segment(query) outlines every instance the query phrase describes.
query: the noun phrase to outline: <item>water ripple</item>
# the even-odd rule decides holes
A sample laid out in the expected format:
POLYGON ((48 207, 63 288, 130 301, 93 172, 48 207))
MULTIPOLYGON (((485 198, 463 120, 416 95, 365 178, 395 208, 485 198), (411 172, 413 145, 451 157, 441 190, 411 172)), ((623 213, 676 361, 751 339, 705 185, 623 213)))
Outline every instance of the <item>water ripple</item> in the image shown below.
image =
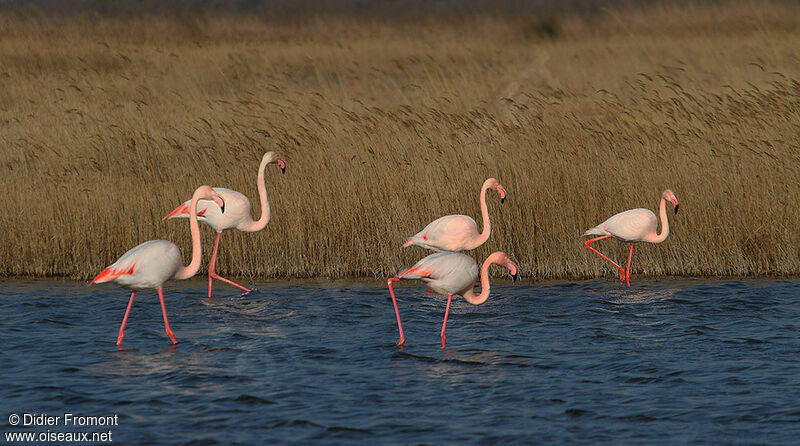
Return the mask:
POLYGON ((394 347, 397 333, 391 302, 381 281, 301 281, 256 284, 259 290, 243 296, 222 286, 213 301, 204 299, 206 282, 199 280, 171 286, 165 292, 171 325, 180 343, 173 347, 165 335, 157 296, 149 290, 137 294, 121 349, 113 344, 129 294, 119 288, 58 281, 6 281, 0 292, 0 332, 3 336, 2 403, 5 412, 69 412, 91 415, 119 413, 120 423, 114 430, 115 442, 152 444, 367 443, 720 443, 792 444, 800 435, 800 384, 800 315, 799 281, 674 279, 636 283, 628 289, 617 281, 553 282, 538 284, 497 283, 488 302, 476 307, 454 298, 448 323, 447 350, 441 351, 439 335, 445 300, 426 294, 424 287, 404 284, 396 288, 407 341, 403 348, 394 347))

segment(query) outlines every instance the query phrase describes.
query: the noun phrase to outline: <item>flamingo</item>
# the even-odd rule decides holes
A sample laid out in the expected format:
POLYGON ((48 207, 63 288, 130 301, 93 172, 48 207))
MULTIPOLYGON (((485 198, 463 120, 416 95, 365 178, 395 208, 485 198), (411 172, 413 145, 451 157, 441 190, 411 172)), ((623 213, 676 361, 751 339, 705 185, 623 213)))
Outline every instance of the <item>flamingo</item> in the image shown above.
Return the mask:
POLYGON ((224 211, 225 205, 223 198, 209 186, 200 186, 194 193, 189 205, 190 227, 192 239, 192 256, 190 264, 184 268, 182 264, 181 251, 174 243, 164 240, 151 240, 138 245, 124 254, 114 263, 106 268, 93 279, 90 284, 113 281, 123 286, 133 290, 119 330, 116 345, 120 345, 125 335, 124 330, 137 290, 155 288, 159 296, 166 332, 174 344, 178 344, 170 327, 164 301, 162 287, 163 283, 171 279, 183 280, 193 277, 199 269, 201 261, 201 244, 197 219, 197 206, 199 200, 213 200, 224 211))
POLYGON ((419 279, 424 281, 436 293, 447 296, 447 302, 441 332, 442 349, 445 350, 445 332, 452 296, 456 294, 461 296, 469 303, 475 305, 483 304, 487 300, 490 290, 488 271, 491 264, 496 264, 508 269, 514 281, 517 277, 517 267, 504 252, 497 251, 487 257, 480 270, 481 293, 476 295, 473 290, 475 283, 479 276, 478 265, 472 257, 461 253, 453 252, 439 252, 429 255, 396 276, 388 279, 387 283, 392 299, 397 318, 399 337, 398 346, 404 345, 405 341, 399 313, 393 288, 393 283, 403 280, 419 279))
POLYGON ((630 269, 634 243, 640 242, 659 243, 663 242, 669 235, 669 225, 666 212, 665 202, 670 201, 674 208, 674 214, 678 212, 679 204, 677 199, 672 191, 668 189, 662 193, 659 210, 662 229, 661 234, 657 233, 657 219, 654 213, 648 209, 639 208, 629 210, 616 214, 600 224, 585 231, 583 236, 594 235, 600 236, 584 241, 584 246, 590 250, 596 253, 619 269, 621 273, 621 280, 626 282, 630 287, 630 269), (601 253, 589 244, 612 236, 624 242, 630 243, 630 250, 627 268, 623 268, 615 262, 601 253))
MULTIPOLYGON (((241 231, 252 232, 259 231, 265 227, 271 218, 270 209, 267 197, 264 176, 264 171, 267 164, 276 163, 285 174, 285 163, 275 152, 269 151, 263 155, 258 171, 257 184, 261 206, 261 217, 257 220, 253 220, 250 213, 251 206, 250 202, 246 196, 234 190, 218 187, 213 188, 224 200, 226 204, 226 212, 222 213, 220 207, 214 205, 212 201, 201 200, 198 204, 198 220, 214 229, 217 233, 208 271, 208 299, 211 299, 213 279, 216 279, 237 287, 247 293, 252 292, 248 288, 220 276, 215 271, 215 265, 222 231, 234 228, 241 231)), ((186 201, 161 220, 163 221, 175 218, 188 218, 190 201, 186 201)))
POLYGON ((483 184, 480 196, 480 202, 483 221, 483 232, 479 233, 474 219, 465 215, 450 215, 442 217, 430 223, 421 231, 407 240, 401 247, 408 247, 414 245, 437 251, 459 251, 476 249, 489 239, 491 229, 486 200, 486 191, 491 188, 497 191, 503 204, 506 195, 506 191, 495 178, 489 178, 483 184))

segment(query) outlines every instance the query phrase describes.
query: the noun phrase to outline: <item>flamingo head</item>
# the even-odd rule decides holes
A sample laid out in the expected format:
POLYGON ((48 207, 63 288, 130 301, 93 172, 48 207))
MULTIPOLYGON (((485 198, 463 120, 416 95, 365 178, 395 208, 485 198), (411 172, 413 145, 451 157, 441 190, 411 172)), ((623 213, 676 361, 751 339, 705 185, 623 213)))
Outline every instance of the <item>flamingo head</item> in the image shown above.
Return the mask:
POLYGON ((490 256, 492 258, 492 262, 500 266, 507 268, 512 279, 513 282, 518 279, 518 268, 514 261, 512 261, 506 253, 497 251, 490 256))
POLYGON ((499 193, 501 200, 502 204, 505 200, 507 193, 505 189, 499 182, 499 181, 494 178, 490 178, 485 181, 485 185, 489 188, 495 189, 499 193))
POLYGON ((280 167, 282 173, 285 173, 286 166, 285 161, 278 156, 278 155, 271 151, 265 153, 262 159, 262 163, 266 164, 275 163, 280 167))
POLYGON ((678 200, 674 194, 671 190, 667 189, 662 194, 662 199, 666 200, 671 202, 674 208, 674 213, 677 214, 679 208, 679 204, 678 200))
POLYGON ((195 193, 198 199, 213 200, 220 208, 223 214, 225 210, 225 205, 224 201, 220 195, 209 186, 200 186, 195 193))

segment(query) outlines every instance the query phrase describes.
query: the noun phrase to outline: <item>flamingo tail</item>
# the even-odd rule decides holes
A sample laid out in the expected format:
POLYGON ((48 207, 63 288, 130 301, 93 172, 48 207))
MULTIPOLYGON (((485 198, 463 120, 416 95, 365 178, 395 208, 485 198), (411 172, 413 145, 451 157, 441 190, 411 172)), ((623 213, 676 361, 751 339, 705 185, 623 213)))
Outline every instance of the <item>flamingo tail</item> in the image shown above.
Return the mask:
MULTIPOLYGON (((161 219, 164 221, 175 218, 189 218, 189 206, 184 203, 169 214, 161 219)), ((197 217, 202 217, 206 213, 206 209, 202 209, 197 212, 197 217)))
POLYGON ((118 270, 110 267, 106 268, 97 275, 89 284, 98 283, 103 283, 111 281, 123 275, 132 274, 136 265, 132 265, 129 269, 125 270, 118 270))
POLYGON ((599 235, 607 235, 609 234, 606 230, 601 228, 602 227, 597 226, 597 227, 590 228, 583 233, 582 236, 599 235))
POLYGON ((189 206, 183 203, 174 210, 169 214, 161 220, 164 221, 175 218, 188 217, 189 213, 189 206))

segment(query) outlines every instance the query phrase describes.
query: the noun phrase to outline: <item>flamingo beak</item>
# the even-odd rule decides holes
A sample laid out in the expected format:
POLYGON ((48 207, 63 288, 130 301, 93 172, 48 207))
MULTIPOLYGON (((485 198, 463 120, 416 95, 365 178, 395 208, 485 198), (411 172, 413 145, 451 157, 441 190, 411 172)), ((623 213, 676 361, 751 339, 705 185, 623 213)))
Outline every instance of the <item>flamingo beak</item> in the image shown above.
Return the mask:
POLYGON ((671 201, 674 207, 674 214, 678 214, 679 204, 676 198, 673 198, 671 201))
POLYGON ((510 259, 507 266, 509 270, 509 273, 511 277, 512 281, 516 281, 519 277, 517 267, 510 259))
POLYGON ((215 193, 213 197, 213 201, 220 207, 222 213, 224 214, 225 210, 225 205, 224 201, 219 195, 215 193))
POLYGON ((278 158, 277 161, 278 166, 280 167, 282 174, 285 174, 286 166, 285 162, 280 158, 278 158))
POLYGON ((501 198, 501 204, 504 203, 506 196, 506 190, 501 186, 499 184, 497 190, 501 198))

